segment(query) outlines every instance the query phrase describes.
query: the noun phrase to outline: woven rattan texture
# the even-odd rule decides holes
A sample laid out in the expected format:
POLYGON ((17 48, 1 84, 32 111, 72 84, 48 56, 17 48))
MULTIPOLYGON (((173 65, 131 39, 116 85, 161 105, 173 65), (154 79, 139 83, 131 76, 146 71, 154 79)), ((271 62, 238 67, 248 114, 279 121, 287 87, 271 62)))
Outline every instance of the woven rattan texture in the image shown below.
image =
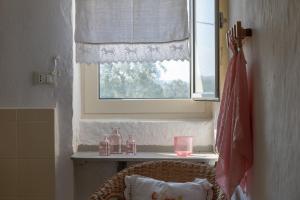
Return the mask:
POLYGON ((123 170, 104 183, 90 198, 90 200, 108 200, 114 197, 120 200, 125 200, 123 193, 125 189, 125 185, 124 180, 125 176, 132 175, 136 174, 156 179, 165 181, 180 182, 185 182, 192 181, 196 178, 206 178, 209 182, 213 184, 213 191, 214 193, 213 200, 226 200, 225 195, 221 191, 215 181, 215 168, 206 164, 195 163, 179 161, 154 161, 150 162, 147 162, 135 165, 123 170))

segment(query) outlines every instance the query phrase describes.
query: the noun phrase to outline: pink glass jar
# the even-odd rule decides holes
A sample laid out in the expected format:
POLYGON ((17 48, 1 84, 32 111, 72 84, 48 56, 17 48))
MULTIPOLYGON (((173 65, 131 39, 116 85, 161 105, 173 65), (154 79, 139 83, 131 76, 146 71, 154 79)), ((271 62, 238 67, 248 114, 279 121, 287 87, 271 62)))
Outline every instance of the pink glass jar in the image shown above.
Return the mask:
POLYGON ((113 154, 122 154, 122 138, 119 131, 121 129, 117 128, 113 128, 111 133, 108 139, 109 139, 110 147, 110 153, 113 154))
POLYGON ((110 154, 110 144, 107 136, 105 136, 104 140, 99 142, 99 155, 102 156, 109 156, 110 154))
POLYGON ((136 155, 136 143, 132 136, 133 135, 129 135, 129 137, 127 141, 126 142, 126 154, 129 155, 136 155))
POLYGON ((174 150, 177 155, 177 156, 182 157, 186 157, 191 155, 193 150, 193 143, 192 145, 193 138, 190 136, 175 136, 174 139, 174 150))

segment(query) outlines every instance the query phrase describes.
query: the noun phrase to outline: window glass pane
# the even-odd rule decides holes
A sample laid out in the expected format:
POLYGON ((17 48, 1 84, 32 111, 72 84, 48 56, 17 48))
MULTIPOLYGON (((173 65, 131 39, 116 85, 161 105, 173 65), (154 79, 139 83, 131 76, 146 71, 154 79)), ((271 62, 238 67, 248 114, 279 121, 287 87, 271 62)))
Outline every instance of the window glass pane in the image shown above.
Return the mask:
POLYGON ((190 98, 190 65, 189 61, 162 61, 164 62, 146 63, 120 63, 100 64, 100 88, 100 98, 103 99, 154 99, 186 99, 190 98))
POLYGON ((209 98, 215 98, 216 86, 216 52, 216 42, 215 19, 215 13, 213 8, 215 7, 215 1, 211 0, 195 0, 196 6, 195 15, 197 20, 194 23, 195 33, 194 37, 195 43, 195 52, 194 56, 195 62, 195 91, 198 97, 209 98), (198 21, 199 18, 202 21, 198 21))
POLYGON ((215 16, 214 1, 216 0, 196 0, 196 9, 195 7, 196 13, 196 21, 198 22, 202 22, 214 24, 215 22, 215 16))

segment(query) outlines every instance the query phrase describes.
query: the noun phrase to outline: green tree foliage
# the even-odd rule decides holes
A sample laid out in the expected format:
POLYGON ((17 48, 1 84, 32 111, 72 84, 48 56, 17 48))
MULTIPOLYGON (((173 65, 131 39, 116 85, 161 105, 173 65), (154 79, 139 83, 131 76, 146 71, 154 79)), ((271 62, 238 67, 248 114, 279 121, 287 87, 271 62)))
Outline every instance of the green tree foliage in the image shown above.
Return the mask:
POLYGON ((174 81, 165 82, 163 85, 164 97, 167 98, 185 98, 189 97, 190 91, 188 84, 188 83, 181 80, 172 80, 174 81))
POLYGON ((215 95, 215 77, 213 76, 202 76, 201 78, 203 86, 203 97, 214 97, 215 95))
POLYGON ((190 98, 190 90, 189 83, 181 80, 166 81, 160 80, 161 71, 166 71, 166 68, 162 64, 148 63, 116 63, 112 64, 104 64, 100 65, 100 98, 137 98, 135 99, 143 98, 186 98, 190 98))

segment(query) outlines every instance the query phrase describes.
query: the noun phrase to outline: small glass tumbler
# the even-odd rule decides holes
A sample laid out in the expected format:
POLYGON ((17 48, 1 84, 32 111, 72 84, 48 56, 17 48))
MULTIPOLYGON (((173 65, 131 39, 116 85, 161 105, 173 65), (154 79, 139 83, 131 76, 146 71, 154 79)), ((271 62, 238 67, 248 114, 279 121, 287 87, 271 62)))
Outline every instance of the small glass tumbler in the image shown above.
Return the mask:
POLYGON ((191 155, 193 150, 193 143, 192 145, 193 138, 190 136, 175 136, 174 139, 174 150, 177 155, 177 156, 182 157, 186 157, 191 155))

